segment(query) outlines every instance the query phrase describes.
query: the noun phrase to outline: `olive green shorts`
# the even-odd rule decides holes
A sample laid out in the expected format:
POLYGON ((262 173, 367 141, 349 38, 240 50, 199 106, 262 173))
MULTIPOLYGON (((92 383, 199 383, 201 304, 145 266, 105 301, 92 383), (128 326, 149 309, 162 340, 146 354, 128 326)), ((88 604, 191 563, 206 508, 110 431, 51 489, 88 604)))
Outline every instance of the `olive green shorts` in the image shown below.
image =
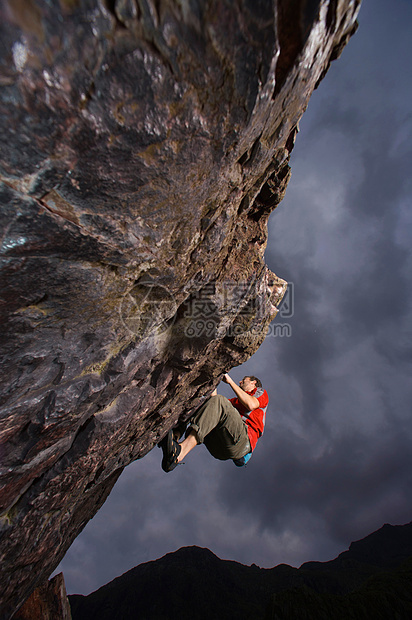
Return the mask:
POLYGON ((215 395, 206 401, 189 421, 189 427, 195 431, 198 442, 204 444, 208 450, 218 460, 239 459, 251 451, 246 425, 242 419, 238 411, 227 398, 221 395, 215 395))

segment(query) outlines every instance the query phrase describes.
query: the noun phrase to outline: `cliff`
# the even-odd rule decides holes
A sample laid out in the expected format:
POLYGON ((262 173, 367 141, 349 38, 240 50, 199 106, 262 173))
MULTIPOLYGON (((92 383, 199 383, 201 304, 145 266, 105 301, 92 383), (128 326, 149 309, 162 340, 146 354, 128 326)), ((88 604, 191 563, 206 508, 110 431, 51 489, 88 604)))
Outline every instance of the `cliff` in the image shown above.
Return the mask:
POLYGON ((385 525, 379 530, 359 541, 352 543, 348 550, 329 562, 307 562, 298 569, 284 564, 270 569, 265 569, 220 559, 209 550, 196 547, 185 547, 154 561, 139 565, 87 596, 75 595, 69 596, 73 620, 131 620, 139 609, 139 617, 153 620, 177 617, 187 620, 207 620, 212 617, 220 620, 245 619, 249 618, 265 620, 291 619, 320 620, 350 619, 363 620, 389 619, 410 620, 412 611, 412 523, 401 526, 385 525))
POLYGON ((72 620, 70 604, 67 596, 64 581, 63 574, 59 573, 49 581, 43 583, 33 591, 29 597, 13 616, 14 620, 72 620))
POLYGON ((52 3, 41 0, 0 1, 1 56, 0 61, 0 195, 1 259, 0 520, 1 596, 3 617, 9 618, 35 588, 51 574, 78 533, 102 505, 125 465, 145 455, 180 417, 187 418, 215 386, 224 372, 246 360, 261 345, 287 284, 269 271, 264 261, 268 214, 282 199, 290 174, 288 162, 299 123, 311 94, 354 31, 360 0, 239 1, 68 0, 52 3))

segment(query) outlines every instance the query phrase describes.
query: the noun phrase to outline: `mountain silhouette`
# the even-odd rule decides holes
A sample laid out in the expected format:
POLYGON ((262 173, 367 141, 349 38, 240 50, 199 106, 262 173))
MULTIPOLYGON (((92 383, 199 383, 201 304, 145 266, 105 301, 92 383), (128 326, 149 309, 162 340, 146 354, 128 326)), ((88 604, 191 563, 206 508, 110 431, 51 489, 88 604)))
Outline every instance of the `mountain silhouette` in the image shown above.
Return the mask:
POLYGON ((265 569, 220 559, 209 550, 194 546, 182 548, 157 560, 141 564, 87 596, 69 595, 73 620, 170 620, 177 617, 183 620, 246 620, 250 619, 275 620, 344 620, 411 619, 412 615, 412 522, 406 525, 394 526, 388 524, 361 540, 352 543, 348 549, 333 560, 326 562, 306 562, 299 569, 283 564, 270 569, 265 569))

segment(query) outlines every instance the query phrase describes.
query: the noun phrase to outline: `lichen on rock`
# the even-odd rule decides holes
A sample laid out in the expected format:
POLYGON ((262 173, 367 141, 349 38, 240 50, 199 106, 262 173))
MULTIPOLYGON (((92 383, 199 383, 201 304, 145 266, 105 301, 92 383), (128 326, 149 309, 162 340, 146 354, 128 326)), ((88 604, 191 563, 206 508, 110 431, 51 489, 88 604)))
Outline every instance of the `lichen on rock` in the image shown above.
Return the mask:
POLYGON ((177 2, 170 0, 60 0, 59 4, 38 0, 1 0, 0 9, 1 63, 0 125, 1 329, 0 454, 1 458, 0 539, 2 614, 7 618, 56 567, 70 544, 105 500, 122 469, 133 460, 145 456, 179 417, 187 418, 215 386, 224 372, 246 360, 261 345, 287 284, 269 271, 264 261, 268 215, 283 197, 290 175, 289 160, 298 125, 311 94, 355 28, 360 0, 243 1, 235 3, 224 0, 177 2))

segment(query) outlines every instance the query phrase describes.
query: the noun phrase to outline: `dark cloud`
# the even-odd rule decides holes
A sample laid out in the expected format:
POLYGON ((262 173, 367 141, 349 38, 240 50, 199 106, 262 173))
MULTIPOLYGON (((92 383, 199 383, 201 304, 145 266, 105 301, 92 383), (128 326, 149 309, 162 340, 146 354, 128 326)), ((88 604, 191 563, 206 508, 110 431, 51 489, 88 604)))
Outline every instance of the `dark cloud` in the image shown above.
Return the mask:
MULTIPOLYGON (((354 541, 387 523, 407 523, 412 517, 412 433, 411 416, 412 306, 410 293, 412 220, 411 135, 412 123, 411 36, 412 4, 403 0, 379 0, 361 7, 359 30, 316 91, 303 118, 292 157, 292 178, 284 200, 271 217, 266 260, 273 271, 294 284, 293 313, 280 313, 273 324, 289 325, 288 333, 271 332, 257 353, 243 366, 230 371, 236 381, 248 373, 261 377, 271 396, 265 433, 247 468, 214 461, 202 446, 189 455, 187 463, 166 476, 161 470, 159 449, 127 468, 104 506, 75 542, 58 570, 63 570, 69 592, 89 592, 134 566, 191 543, 208 548, 221 557, 268 567, 283 562, 297 566, 307 560, 330 560, 354 541)), ((230 397, 229 387, 220 385, 219 391, 230 397)))

